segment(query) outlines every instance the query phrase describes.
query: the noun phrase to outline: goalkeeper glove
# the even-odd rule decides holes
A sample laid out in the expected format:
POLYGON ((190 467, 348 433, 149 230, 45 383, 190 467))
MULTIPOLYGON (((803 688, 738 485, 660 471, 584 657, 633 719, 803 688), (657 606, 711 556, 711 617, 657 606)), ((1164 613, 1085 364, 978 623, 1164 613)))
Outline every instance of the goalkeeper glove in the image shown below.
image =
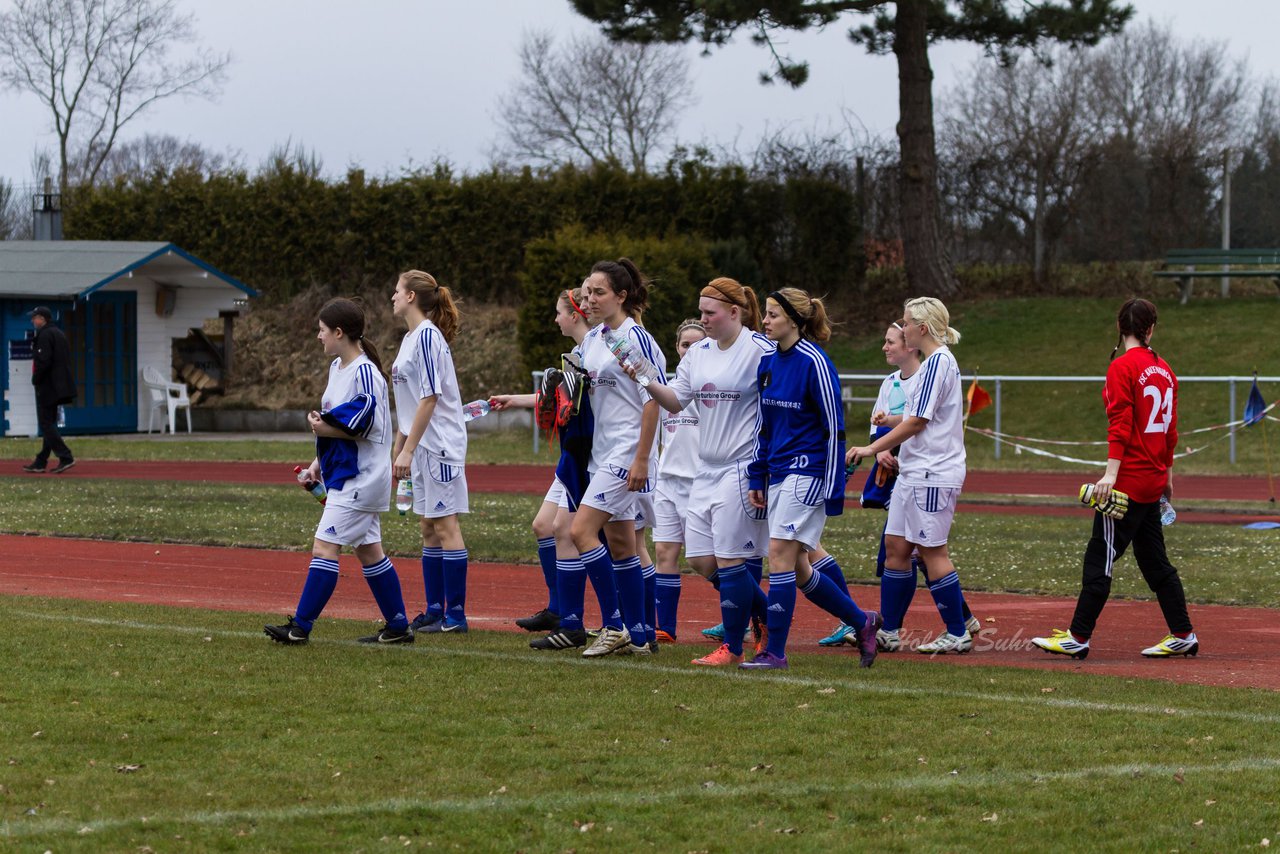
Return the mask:
POLYGON ((1095 508, 1099 512, 1113 519, 1119 520, 1128 512, 1130 500, 1126 493, 1113 489, 1105 502, 1099 505, 1094 496, 1095 484, 1085 484, 1080 487, 1079 498, 1084 505, 1095 508))

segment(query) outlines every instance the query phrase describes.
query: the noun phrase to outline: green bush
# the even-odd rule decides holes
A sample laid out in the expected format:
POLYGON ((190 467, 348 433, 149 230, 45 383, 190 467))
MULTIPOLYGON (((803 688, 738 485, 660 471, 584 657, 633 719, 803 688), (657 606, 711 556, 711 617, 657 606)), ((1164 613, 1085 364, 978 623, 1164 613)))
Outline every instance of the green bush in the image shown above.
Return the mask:
POLYGON ((555 303, 562 290, 579 286, 596 261, 630 257, 651 281, 650 304, 642 319, 674 367, 675 361, 670 355, 679 321, 695 313, 700 289, 716 275, 707 241, 689 237, 645 238, 589 233, 577 226, 559 230, 551 237, 532 240, 525 249, 525 262, 521 277, 524 298, 517 323, 517 337, 527 370, 536 370, 557 364, 559 355, 572 346, 554 324, 555 303))

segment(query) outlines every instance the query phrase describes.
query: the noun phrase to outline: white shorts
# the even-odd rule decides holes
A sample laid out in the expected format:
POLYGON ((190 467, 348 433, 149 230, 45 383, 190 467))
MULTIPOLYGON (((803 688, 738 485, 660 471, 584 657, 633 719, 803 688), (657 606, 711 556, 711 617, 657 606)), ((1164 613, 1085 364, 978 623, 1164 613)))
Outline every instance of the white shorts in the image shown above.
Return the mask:
POLYGON ((464 466, 447 462, 442 458, 420 445, 415 450, 411 467, 414 496, 413 511, 416 515, 427 518, 438 518, 469 512, 469 498, 464 466))
POLYGON ((601 510, 611 515, 610 521, 634 521, 636 517, 636 498, 652 489, 652 480, 647 480, 643 491, 633 492, 628 489, 628 474, 625 470, 615 466, 607 466, 592 475, 581 504, 601 510))
POLYGON ((957 487, 934 487, 907 485, 899 481, 896 485, 891 498, 885 534, 902 537, 913 545, 931 547, 945 545, 948 541, 949 533, 961 489, 957 487))
POLYGON ((654 494, 653 509, 653 542, 684 543, 689 499, 693 483, 693 478, 661 476, 654 494))
POLYGON ((634 505, 635 530, 640 531, 653 526, 655 515, 655 492, 636 494, 634 505))
POLYGON ((553 504, 558 507, 568 509, 568 502, 565 488, 562 482, 558 479, 554 479, 544 498, 544 502, 553 504))
POLYGON ((770 539, 797 541, 807 550, 815 548, 820 541, 827 517, 824 498, 815 487, 816 478, 808 475, 789 474, 779 483, 770 485, 768 493, 768 518, 770 539), (818 492, 816 503, 808 504, 804 500, 818 492))
POLYGON ((357 546, 381 543, 381 513, 377 511, 362 510, 349 507, 326 504, 315 534, 316 539, 342 546, 357 546))
POLYGON ((710 471, 694 480, 689 496, 685 530, 685 551, 687 557, 715 556, 732 559, 760 557, 767 554, 768 527, 765 518, 765 512, 751 506, 747 498, 748 482, 746 461, 738 461, 710 471))

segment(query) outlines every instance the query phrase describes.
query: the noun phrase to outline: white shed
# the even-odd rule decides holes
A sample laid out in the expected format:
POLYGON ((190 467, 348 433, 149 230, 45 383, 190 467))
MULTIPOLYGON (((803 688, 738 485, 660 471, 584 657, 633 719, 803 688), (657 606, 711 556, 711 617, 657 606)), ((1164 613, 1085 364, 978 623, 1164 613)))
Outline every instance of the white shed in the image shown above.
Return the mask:
POLYGON ((66 409, 66 434, 132 432, 146 429, 149 401, 138 377, 143 366, 156 366, 165 377, 173 377, 175 342, 185 339, 208 320, 223 318, 226 338, 215 354, 219 363, 230 356, 230 323, 256 291, 169 242, 45 241, 0 241, 0 328, 4 337, 0 378, 3 382, 3 435, 31 436, 37 433, 34 393, 31 383, 31 323, 26 313, 39 304, 51 308, 55 323, 68 335, 79 394, 76 404, 66 409))

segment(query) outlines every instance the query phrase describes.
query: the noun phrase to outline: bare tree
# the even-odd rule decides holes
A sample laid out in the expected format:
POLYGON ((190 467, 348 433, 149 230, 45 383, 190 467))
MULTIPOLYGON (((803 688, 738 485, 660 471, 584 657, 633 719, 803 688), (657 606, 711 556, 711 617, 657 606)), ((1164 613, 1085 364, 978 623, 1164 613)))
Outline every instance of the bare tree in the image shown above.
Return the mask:
POLYGON ((1087 59, 1079 52, 1060 48, 1043 55, 1043 62, 1023 60, 1004 68, 979 61, 949 94, 941 121, 941 139, 954 165, 951 180, 972 214, 1009 218, 1021 232, 1029 248, 1036 282, 1043 282, 1051 241, 1071 211, 1074 189, 1094 160, 1092 124, 1082 109, 1089 75, 1087 59))
POLYGON ((687 59, 681 48, 657 44, 613 43, 598 35, 573 37, 558 49, 550 32, 528 32, 520 48, 521 77, 500 101, 498 119, 504 133, 503 153, 515 159, 551 166, 566 163, 619 164, 642 174, 653 157, 670 141, 681 112, 693 103, 693 88, 689 76, 687 59))
POLYGON ((29 227, 24 229, 24 223, 30 220, 30 214, 21 196, 19 189, 9 180, 0 177, 0 240, 22 239, 28 236, 29 227))
POLYGON ((59 183, 63 190, 74 181, 94 182, 123 127, 156 102, 176 95, 212 97, 218 93, 230 56, 197 49, 193 58, 172 58, 174 47, 197 41, 194 16, 178 14, 174 0, 13 0, 12 9, 0 16, 0 84, 36 95, 49 109, 58 143, 59 183), (73 162, 79 166, 77 175, 70 172, 73 162))
MULTIPOLYGON (((97 182, 108 184, 119 180, 140 179, 155 175, 168 176, 180 172, 194 173, 207 177, 239 168, 241 164, 236 155, 214 152, 191 140, 183 140, 169 134, 146 134, 141 137, 121 142, 114 146, 103 161, 97 173, 97 182)), ((83 173, 83 168, 73 164, 72 173, 83 173)))

